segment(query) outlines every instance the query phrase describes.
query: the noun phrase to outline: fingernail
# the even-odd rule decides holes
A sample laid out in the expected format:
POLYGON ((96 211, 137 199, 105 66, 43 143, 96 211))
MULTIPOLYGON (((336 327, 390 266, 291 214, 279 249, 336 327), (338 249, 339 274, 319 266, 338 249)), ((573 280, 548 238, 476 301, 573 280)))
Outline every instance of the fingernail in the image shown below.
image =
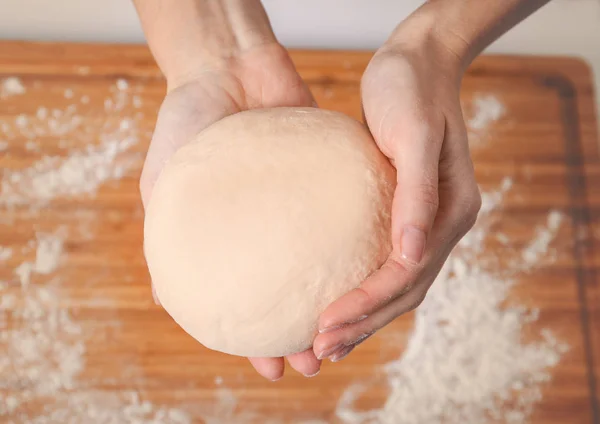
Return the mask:
POLYGON ((341 324, 337 325, 331 326, 321 329, 318 330, 319 334, 321 334, 333 331, 338 329, 342 327, 345 324, 341 324))
POLYGON ((276 382, 282 379, 283 377, 283 375, 282 375, 274 379, 269 380, 272 382, 276 382))
POLYGON ((330 361, 333 362, 338 362, 345 358, 350 352, 354 349, 355 345, 350 345, 345 347, 329 357, 330 361))
POLYGON ((323 349, 317 356, 317 359, 321 360, 326 357, 328 357, 333 354, 345 345, 341 343, 332 347, 323 349))
POLYGON ((413 226, 405 226, 403 232, 401 242, 401 253, 402 257, 413 264, 417 264, 421 261, 425 247, 426 241, 426 236, 423 231, 413 226))
POLYGON ((355 346, 363 342, 375 333, 375 331, 371 331, 373 332, 366 333, 357 338, 357 339, 351 344, 355 346))
POLYGON ((321 334, 333 331, 345 326, 359 322, 367 318, 369 316, 367 315, 363 315, 356 318, 358 319, 348 321, 337 325, 331 326, 318 330, 319 334, 321 334))
POLYGON ((317 376, 320 372, 320 369, 318 370, 313 374, 303 374, 305 377, 310 378, 317 376))

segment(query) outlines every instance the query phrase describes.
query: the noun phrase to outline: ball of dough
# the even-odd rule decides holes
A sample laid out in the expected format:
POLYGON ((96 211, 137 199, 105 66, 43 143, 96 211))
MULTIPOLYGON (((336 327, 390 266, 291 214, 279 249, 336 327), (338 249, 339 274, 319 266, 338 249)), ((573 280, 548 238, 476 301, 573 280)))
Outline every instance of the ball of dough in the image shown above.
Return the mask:
POLYGON ((390 212, 396 172, 379 150, 363 125, 344 114, 312 108, 275 108, 247 111, 230 116, 204 130, 170 159, 155 185, 145 219, 145 253, 157 296, 165 309, 181 327, 206 347, 230 354, 255 357, 278 357, 303 351, 310 347, 316 334, 319 315, 330 303, 357 286, 384 262, 391 250, 390 231, 390 212))

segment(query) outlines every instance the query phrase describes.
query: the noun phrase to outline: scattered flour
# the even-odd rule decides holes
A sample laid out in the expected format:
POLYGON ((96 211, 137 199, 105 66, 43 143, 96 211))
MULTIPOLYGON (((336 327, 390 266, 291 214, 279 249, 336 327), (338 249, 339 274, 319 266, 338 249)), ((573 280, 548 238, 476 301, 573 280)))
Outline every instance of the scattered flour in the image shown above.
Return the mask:
POLYGON ((481 95, 474 97, 473 102, 475 110, 474 114, 467 122, 468 127, 473 130, 483 130, 487 128, 489 124, 498 120, 506 113, 505 108, 498 98, 492 95, 481 95))
POLYGON ((3 79, 0 85, 0 99, 8 98, 8 97, 20 95, 25 94, 26 90, 20 79, 16 77, 11 77, 3 79))
POLYGON ((67 311, 60 307, 60 295, 56 278, 50 278, 42 283, 31 284, 31 276, 52 274, 56 270, 60 261, 64 232, 63 228, 54 234, 38 234, 37 239, 32 241, 36 244, 35 258, 31 261, 25 261, 15 269, 18 287, 8 283, 2 283, 0 290, 1 305, 0 310, 0 343, 5 354, 0 360, 0 374, 4 376, 0 384, 0 391, 4 390, 14 394, 4 399, 0 398, 0 417, 7 415, 24 420, 33 418, 19 412, 22 405, 56 395, 60 390, 68 390, 73 389, 76 375, 82 370, 84 347, 81 335, 81 327, 72 321, 67 311), (12 322, 12 326, 7 326, 6 322, 12 322))
POLYGON ((39 145, 36 141, 30 140, 28 140, 25 144, 25 149, 29 151, 36 151, 39 149, 39 145))
POLYGON ((26 115, 22 114, 19 114, 21 115, 18 115, 15 121, 15 123, 18 128, 22 128, 26 127, 28 123, 28 119, 26 115))
MULTIPOLYGON (((0 183, 0 206, 12 207, 22 205, 40 208, 57 197, 87 195, 94 195, 96 191, 103 183, 123 177, 132 164, 133 160, 120 158, 122 154, 138 143, 137 121, 143 116, 127 117, 119 117, 116 125, 104 123, 101 128, 82 128, 83 117, 77 114, 77 106, 73 104, 63 109, 54 109, 50 111, 45 107, 39 107, 34 116, 18 115, 13 123, 1 122, 5 127, 5 133, 10 134, 16 132, 28 139, 25 143, 26 150, 38 151, 40 147, 35 138, 42 136, 49 136, 55 138, 66 137, 58 142, 58 146, 66 150, 66 154, 46 155, 25 168, 13 169, 4 169, 0 183), (81 139, 88 142, 84 149, 80 147, 69 149, 70 145, 82 146, 81 139), (78 139, 76 143, 69 141, 69 136, 78 139)), ((115 115, 120 115, 126 105, 132 101, 122 87, 128 84, 125 80, 119 80, 106 100, 112 106, 108 112, 115 115)), ((71 94, 73 90, 67 89, 64 95, 71 94)))
POLYGON ((31 421, 32 423, 43 424, 63 423, 70 424, 90 423, 113 424, 191 424, 190 416, 180 410, 166 407, 158 407, 148 401, 141 400, 139 394, 134 391, 127 391, 117 394, 109 392, 95 391, 84 391, 69 394, 69 397, 65 397, 60 407, 53 410, 46 416, 31 421))
POLYGON ((472 100, 472 107, 471 116, 466 119, 468 130, 469 141, 472 146, 477 146, 485 142, 489 134, 490 126, 497 121, 505 116, 506 112, 505 106, 496 96, 489 94, 477 94, 472 100))
POLYGON ((549 245, 559 228, 562 221, 562 214, 556 211, 552 211, 548 216, 546 225, 536 228, 536 234, 532 240, 522 252, 522 260, 527 267, 533 267, 548 250, 549 245))
POLYGON ((118 79, 116 83, 116 86, 119 91, 123 91, 128 89, 129 87, 129 86, 128 82, 124 79, 118 79))
POLYGON ((43 120, 47 119, 48 115, 48 110, 44 107, 39 107, 36 113, 36 115, 38 119, 43 121, 43 120))
POLYGON ((2 262, 8 260, 12 256, 13 252, 12 248, 0 246, 0 262, 2 262))
POLYGON ((134 107, 136 108, 140 108, 143 104, 143 102, 140 96, 134 94, 132 102, 134 107))
POLYGON ((77 72, 82 75, 86 75, 90 74, 91 70, 92 69, 88 66, 80 66, 78 67, 77 68, 77 72))
POLYGON ((60 289, 60 276, 31 283, 31 276, 44 276, 58 271, 66 231, 62 229, 53 234, 38 234, 35 240, 35 259, 21 263, 19 268, 28 269, 26 276, 18 275, 20 290, 16 291, 9 283, 0 284, 0 345, 6 354, 0 359, 0 374, 4 377, 0 383, 0 390, 15 394, 0 398, 0 417, 9 416, 21 422, 45 424, 62 423, 97 423, 108 424, 133 423, 156 424, 167 422, 175 424, 187 424, 191 421, 185 413, 177 409, 158 407, 147 401, 141 401, 138 394, 132 390, 119 393, 92 390, 81 387, 77 379, 85 366, 85 335, 82 326, 72 319, 67 309, 61 306, 65 301, 60 289), (44 400, 44 409, 37 413, 32 413, 31 405, 44 400), (7 328, 6 322, 16 323, 7 328))
MULTIPOLYGON (((507 177, 496 191, 483 194, 484 204, 479 222, 454 252, 416 314, 415 328, 407 348, 400 358, 384 366, 391 393, 382 409, 362 412, 354 410, 354 400, 370 387, 363 382, 349 387, 338 402, 337 415, 343 422, 392 424, 485 423, 492 419, 509 424, 523 424, 541 395, 540 385, 550 378, 549 369, 558 362, 566 347, 547 330, 542 331, 538 340, 526 341, 521 338, 522 329, 536 319, 538 312, 516 305, 504 306, 519 271, 533 269, 545 255, 561 223, 561 214, 553 211, 522 252, 510 275, 498 272, 485 260, 484 243, 490 235, 488 218, 501 207, 504 193, 511 189, 512 181, 507 177)), ((49 233, 41 233, 21 246, 0 247, 0 263, 13 260, 13 251, 35 252, 35 256, 13 267, 14 281, 0 281, 0 351, 5 352, 0 358, 0 419, 4 422, 95 424, 189 424, 199 418, 209 424, 238 423, 274 423, 278 421, 239 408, 235 394, 223 385, 222 376, 214 379, 216 400, 193 413, 144 401, 136 390, 104 391, 85 387, 78 379, 86 365, 86 330, 70 313, 68 299, 62 289, 62 258, 65 238, 72 230, 88 234, 76 221, 49 233)), ((143 105, 140 95, 132 95, 128 81, 119 79, 103 102, 106 113, 119 118, 115 125, 98 128, 80 128, 83 120, 77 113, 77 104, 89 104, 89 96, 82 94, 78 102, 62 110, 39 107, 34 116, 20 115, 11 122, 0 122, 0 129, 7 140, 20 136, 33 142, 38 136, 54 137, 65 154, 46 156, 22 169, 4 169, 0 183, 0 207, 26 206, 35 212, 59 197, 93 196, 103 183, 122 178, 132 164, 122 160, 122 154, 138 142, 137 116, 121 116, 126 104, 138 109, 143 105)), ((469 119, 470 134, 483 139, 489 126, 505 114, 504 106, 493 96, 481 96, 474 99, 474 116, 469 119)), ((17 77, 2 80, 0 98, 25 94, 26 89, 17 77)), ((511 238, 498 232, 495 239, 510 246, 511 238)), ((63 93, 67 99, 74 98, 74 92, 68 90, 63 93)), ((324 423, 320 419, 302 423, 324 423)))
MULTIPOLYGON (((180 409, 156 405, 142 398, 133 388, 121 391, 95 389, 79 379, 86 366, 86 338, 102 329, 103 322, 96 323, 93 329, 86 328, 71 315, 68 295, 62 287, 68 271, 63 266, 63 251, 68 233, 84 234, 91 238, 89 221, 96 218, 74 211, 67 220, 58 224, 54 231, 37 233, 35 237, 18 245, 0 247, 0 264, 12 266, 13 278, 0 283, 0 421, 8 423, 52 424, 120 424, 124 423, 147 424, 190 424, 192 418, 180 409), (15 264, 15 252, 27 259, 15 264)), ((119 80, 107 94, 112 107, 100 126, 81 128, 83 118, 77 114, 77 104, 72 104, 63 109, 51 109, 40 106, 32 116, 21 114, 8 121, 0 120, 0 136, 33 147, 40 137, 57 140, 64 154, 43 156, 38 161, 18 169, 2 169, 0 184, 0 206, 9 216, 13 206, 22 206, 35 217, 47 205, 58 198, 68 196, 94 195, 99 187, 107 181, 121 179, 132 164, 121 155, 138 142, 138 121, 143 115, 124 116, 124 108, 133 101, 124 90, 129 86, 126 80, 119 80)), ((9 78, 1 81, 0 98, 25 94, 26 90, 18 78, 9 78)), ((67 100, 74 97, 73 90, 68 89, 62 94, 67 100)), ((89 96, 83 95, 80 103, 89 103, 89 96)))
POLYGON ((202 405, 202 411, 200 414, 201 422, 208 424, 252 424, 256 423, 267 424, 283 424, 280 419, 270 417, 248 410, 241 410, 238 407, 238 400, 233 391, 224 387, 219 387, 214 390, 215 396, 215 400, 210 404, 202 405))
POLYGON ((550 213, 546 225, 538 229, 530 245, 523 250, 520 263, 508 277, 504 271, 486 268, 479 259, 485 239, 481 232, 487 236, 490 215, 501 203, 501 196, 511 185, 505 182, 496 193, 484 193, 482 213, 474 231, 470 232, 451 255, 421 306, 416 310, 414 330, 406 349, 399 359, 388 364, 385 369, 391 394, 381 409, 362 412, 355 411, 353 403, 369 386, 361 383, 351 386, 339 401, 337 415, 344 423, 413 424, 450 424, 500 422, 508 424, 525 424, 537 400, 541 399, 541 385, 550 379, 550 369, 557 364, 567 346, 557 341, 549 330, 543 330, 537 340, 523 340, 521 335, 524 328, 538 317, 539 311, 516 305, 504 306, 519 271, 533 268, 545 256, 549 245, 560 227, 561 213, 554 211, 550 213))
POLYGON ((114 163, 118 156, 138 141, 133 137, 126 137, 122 139, 115 139, 111 137, 104 141, 98 146, 88 146, 85 150, 71 151, 67 157, 45 156, 26 169, 5 172, 1 183, 0 204, 11 206, 26 203, 37 203, 42 205, 59 196, 75 196, 85 194, 94 194, 100 185, 107 181, 120 179, 131 164, 127 162, 119 164, 114 163))

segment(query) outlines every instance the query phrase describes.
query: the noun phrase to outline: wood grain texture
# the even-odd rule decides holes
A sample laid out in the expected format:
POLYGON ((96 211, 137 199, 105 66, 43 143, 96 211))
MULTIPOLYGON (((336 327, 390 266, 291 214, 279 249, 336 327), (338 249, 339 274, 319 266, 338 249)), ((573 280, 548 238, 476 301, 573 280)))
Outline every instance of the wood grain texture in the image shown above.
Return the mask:
MULTIPOLYGON (((0 78, 17 75, 28 89, 27 94, 0 101, 0 119, 13 120, 19 114, 34 116, 41 105, 50 109, 66 107, 71 102, 62 95, 66 88, 90 97, 78 110, 83 119, 82 130, 101 131, 107 123, 117 125, 121 116, 135 116, 140 141, 120 156, 134 164, 122 179, 102 185, 95 195, 60 196, 37 212, 0 207, 0 245, 18 248, 41 231, 52 231, 66 222, 69 226, 60 273, 65 307, 83 327, 86 341, 85 368, 78 379, 82 388, 106 391, 138 390, 143 398, 156 404, 177 406, 194 415, 199 423, 213 415, 225 423, 234 423, 243 414, 248 422, 298 422, 311 419, 336 422, 335 405, 346 387, 358 381, 376 381, 358 403, 365 409, 382 405, 388 393, 381 366, 400 355, 413 325, 412 314, 395 321, 339 364, 325 363, 319 377, 310 380, 289 371, 284 379, 274 384, 259 378, 244 359, 208 351, 190 338, 152 301, 142 249, 142 210, 136 185, 165 85, 146 47, 137 46, 50 44, 0 42, 0 78), (129 80, 130 89, 143 100, 139 109, 128 103, 118 113, 107 113, 103 102, 119 77, 129 80), (238 402, 222 411, 222 397, 232 394, 238 402), (76 223, 84 222, 85 231, 77 231, 76 223)), ((507 117, 495 123, 484 145, 472 150, 478 179, 483 189, 497 188, 505 176, 513 178, 513 187, 505 199, 493 231, 510 235, 516 249, 526 244, 551 208, 560 210, 568 217, 552 246, 558 251, 556 261, 519 277, 513 296, 522 303, 540 308, 541 314, 532 331, 548 327, 571 348, 552 373, 554 379, 543 387, 543 398, 533 413, 531 423, 599 423, 597 382, 600 377, 600 288, 598 274, 600 263, 600 173, 592 83, 589 69, 579 60, 560 58, 481 57, 470 67, 461 94, 467 114, 471 99, 478 93, 495 95, 506 105, 507 117)), ((371 54, 367 52, 333 52, 295 51, 291 55, 322 108, 339 110, 360 119, 359 81, 371 54)), ((41 136, 39 152, 23 149, 26 139, 11 139, 7 150, 0 154, 0 169, 19 169, 29 166, 44 155, 64 155, 57 137, 41 136)), ((0 280, 14 280, 13 269, 25 257, 18 252, 4 264, 0 263, 0 280)), ((86 142, 82 132, 71 136, 72 146, 86 142)), ((499 257, 510 254, 507 247, 490 246, 499 257)), ((44 408, 39 403, 27 408, 44 408)))

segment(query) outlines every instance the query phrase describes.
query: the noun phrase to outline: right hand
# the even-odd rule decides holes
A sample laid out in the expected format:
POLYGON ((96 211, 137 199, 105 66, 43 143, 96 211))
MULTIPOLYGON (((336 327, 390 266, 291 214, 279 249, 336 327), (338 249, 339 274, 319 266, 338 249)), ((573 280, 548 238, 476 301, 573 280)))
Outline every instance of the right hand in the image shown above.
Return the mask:
MULTIPOLYGON (((160 108, 155 129, 146 158, 140 181, 140 189, 144 208, 148 205, 155 182, 168 159, 182 146, 192 140, 194 136, 215 122, 229 115, 248 109, 276 107, 309 107, 315 105, 311 93, 297 72, 285 49, 275 41, 259 45, 234 56, 225 58, 221 61, 210 63, 192 76, 174 78, 168 82, 168 92, 160 108)), ((284 358, 248 358, 257 372, 269 380, 277 380, 284 375, 284 358)), ((319 371, 321 362, 315 356, 311 348, 306 351, 287 357, 289 364, 299 372, 306 376, 312 376, 319 371)))

